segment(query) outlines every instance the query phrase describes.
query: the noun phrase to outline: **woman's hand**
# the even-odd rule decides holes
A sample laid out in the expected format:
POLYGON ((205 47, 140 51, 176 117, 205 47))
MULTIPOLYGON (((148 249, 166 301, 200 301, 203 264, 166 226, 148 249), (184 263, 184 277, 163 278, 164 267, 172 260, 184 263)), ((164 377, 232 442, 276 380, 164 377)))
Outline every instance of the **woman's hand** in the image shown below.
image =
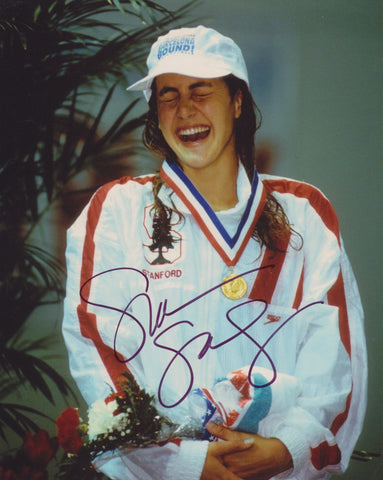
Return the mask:
POLYGON ((221 478, 230 480, 239 478, 252 480, 266 480, 276 475, 293 467, 291 455, 285 445, 279 440, 275 438, 267 438, 257 435, 233 431, 222 426, 219 426, 209 422, 206 426, 210 433, 225 441, 211 444, 217 446, 235 442, 250 442, 247 449, 239 449, 225 452, 220 455, 221 465, 232 473, 235 477, 205 477, 209 479, 221 478))
POLYGON ((250 448, 253 442, 253 438, 237 438, 239 439, 228 440, 224 442, 213 442, 209 444, 208 450, 202 474, 199 480, 241 480, 241 478, 231 471, 224 465, 223 460, 224 456, 246 451, 246 450, 250 448))

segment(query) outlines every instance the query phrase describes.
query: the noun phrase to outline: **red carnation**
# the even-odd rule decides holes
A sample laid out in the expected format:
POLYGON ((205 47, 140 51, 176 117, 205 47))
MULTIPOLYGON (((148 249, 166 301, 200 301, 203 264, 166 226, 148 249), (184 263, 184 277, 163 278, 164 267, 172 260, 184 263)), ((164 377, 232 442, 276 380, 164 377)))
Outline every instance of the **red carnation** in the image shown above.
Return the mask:
POLYGON ((79 448, 83 445, 83 441, 81 437, 78 432, 78 428, 81 422, 77 409, 70 407, 63 411, 59 418, 56 421, 58 432, 58 440, 60 445, 64 450, 65 452, 74 454, 78 452, 79 448))
POLYGON ((25 432, 25 438, 22 447, 22 451, 31 464, 40 468, 45 469, 48 464, 57 452, 58 446, 58 442, 57 438, 50 438, 50 437, 47 431, 40 429, 37 433, 33 435, 28 431, 25 432))

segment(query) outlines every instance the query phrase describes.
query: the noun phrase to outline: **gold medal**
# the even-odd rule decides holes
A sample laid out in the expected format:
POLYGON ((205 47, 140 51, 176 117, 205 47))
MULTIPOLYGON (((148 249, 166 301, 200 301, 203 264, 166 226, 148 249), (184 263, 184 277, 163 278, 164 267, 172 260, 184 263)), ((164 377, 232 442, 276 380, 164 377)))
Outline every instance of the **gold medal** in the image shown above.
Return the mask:
POLYGON ((231 273, 223 279, 223 282, 228 282, 223 284, 221 287, 223 293, 227 298, 235 300, 243 297, 246 293, 247 289, 247 284, 243 277, 238 276, 234 273, 231 273), (235 277, 238 277, 233 280, 229 282, 228 280, 235 277))

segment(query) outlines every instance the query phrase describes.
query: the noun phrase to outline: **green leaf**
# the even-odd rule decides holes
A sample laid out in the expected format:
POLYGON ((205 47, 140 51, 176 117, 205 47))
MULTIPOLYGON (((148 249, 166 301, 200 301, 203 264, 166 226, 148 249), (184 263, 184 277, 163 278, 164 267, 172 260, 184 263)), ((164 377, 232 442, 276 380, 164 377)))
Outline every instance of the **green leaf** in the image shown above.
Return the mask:
MULTIPOLYGON (((118 81, 128 82, 132 72, 143 72, 146 58, 150 45, 159 34, 178 24, 187 25, 185 18, 195 8, 196 2, 191 2, 172 11, 155 2, 144 0, 36 0, 12 4, 12 13, 0 20, 0 61, 2 65, 3 139, 0 166, 0 247, 1 254, 0 301, 2 307, 2 320, 0 327, 0 399, 19 386, 28 384, 51 403, 58 396, 74 395, 65 381, 50 365, 50 357, 44 358, 43 350, 52 347, 52 337, 43 336, 36 340, 29 340, 23 327, 37 307, 48 303, 61 302, 63 295, 63 267, 53 256, 31 241, 32 235, 40 226, 44 215, 62 195, 69 181, 78 172, 92 165, 98 166, 102 155, 105 164, 111 159, 123 136, 128 134, 143 123, 143 115, 134 116, 133 109, 137 99, 129 105, 111 121, 101 139, 99 131, 107 106, 111 104, 118 81), (102 106, 94 117, 90 113, 91 95, 102 90, 106 92, 102 106), (80 161, 76 148, 86 139, 80 161), (137 17, 147 23, 137 28, 137 17)), ((29 418, 30 411, 8 405, 0 411, 0 434, 4 439, 6 426, 20 431, 31 424, 29 418), (23 415, 18 422, 17 411, 23 415)), ((135 147, 133 141, 124 147, 126 152, 132 151, 135 147)))
POLYGON ((0 436, 6 441, 5 427, 10 429, 24 439, 25 430, 31 430, 37 432, 40 428, 30 416, 30 415, 34 415, 54 421, 49 416, 34 408, 23 405, 12 403, 0 403, 0 436))
POLYGON ((38 5, 35 10, 34 13, 34 22, 38 22, 37 21, 41 12, 41 5, 38 5))
MULTIPOLYGON (((139 101, 139 99, 134 100, 136 101, 131 102, 115 121, 111 127, 109 129, 97 143, 97 147, 101 147, 111 139, 123 121, 139 101)), ((143 119, 144 115, 142 118, 142 122, 143 124, 143 119)), ((133 124, 129 124, 130 127, 133 124)), ((133 130, 128 130, 131 131, 133 130)))
POLYGON ((105 110, 109 103, 115 89, 118 83, 118 80, 109 90, 106 96, 92 125, 84 144, 84 146, 78 160, 78 164, 77 169, 80 169, 84 162, 84 159, 88 153, 93 148, 91 147, 95 142, 95 135, 105 110))
MULTIPOLYGON (((146 2, 142 0, 138 0, 138 2, 141 6, 141 7, 147 15, 150 20, 154 23, 158 20, 157 19, 153 9, 149 7, 148 2, 146 2)), ((144 19, 143 20, 144 22, 144 19)))
POLYGON ((4 373, 17 377, 20 383, 27 383, 35 390, 41 393, 50 403, 54 404, 55 402, 53 393, 47 382, 48 378, 52 382, 59 391, 62 396, 67 397, 71 396, 75 399, 75 394, 69 385, 61 375, 43 359, 28 353, 28 346, 22 350, 18 350, 11 348, 3 348, 0 357, 0 366, 4 373))
POLYGON ((125 10, 124 9, 119 1, 120 0, 113 0, 110 2, 109 3, 113 4, 119 9, 121 13, 126 14, 125 10))

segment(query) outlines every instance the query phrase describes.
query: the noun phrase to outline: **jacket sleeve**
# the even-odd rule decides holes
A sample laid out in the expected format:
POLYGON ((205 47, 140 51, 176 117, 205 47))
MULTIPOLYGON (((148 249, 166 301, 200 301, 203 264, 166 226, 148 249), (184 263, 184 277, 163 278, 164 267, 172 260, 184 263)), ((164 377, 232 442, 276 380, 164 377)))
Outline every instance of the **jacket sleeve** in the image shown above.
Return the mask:
MULTIPOLYGON (((125 368, 125 363, 117 361, 114 337, 121 313, 126 306, 129 292, 124 278, 119 276, 121 271, 125 266, 123 249, 118 239, 118 222, 115 217, 115 208, 111 208, 109 190, 113 187, 108 185, 98 191, 68 232, 67 239, 67 289, 64 305, 63 334, 68 352, 71 373, 88 405, 107 396, 118 389, 118 383, 125 368)), ((95 465, 112 479, 121 479, 147 480, 155 478, 159 480, 169 480, 174 477, 174 471, 182 471, 184 480, 198 480, 204 464, 208 442, 190 441, 165 446, 117 452, 100 457, 95 465)))
POLYGON ((299 291, 300 300, 297 309, 306 315, 305 327, 301 329, 294 375, 299 382, 301 391, 296 400, 296 404, 283 413, 272 415, 264 422, 262 434, 279 438, 286 445, 293 457, 294 471, 288 473, 292 478, 301 480, 324 478, 333 473, 340 474, 346 469, 355 444, 362 429, 366 406, 367 361, 362 308, 356 282, 339 233, 337 218, 327 199, 316 192, 314 197, 305 203, 301 214, 304 219, 302 252, 304 256, 299 291))

